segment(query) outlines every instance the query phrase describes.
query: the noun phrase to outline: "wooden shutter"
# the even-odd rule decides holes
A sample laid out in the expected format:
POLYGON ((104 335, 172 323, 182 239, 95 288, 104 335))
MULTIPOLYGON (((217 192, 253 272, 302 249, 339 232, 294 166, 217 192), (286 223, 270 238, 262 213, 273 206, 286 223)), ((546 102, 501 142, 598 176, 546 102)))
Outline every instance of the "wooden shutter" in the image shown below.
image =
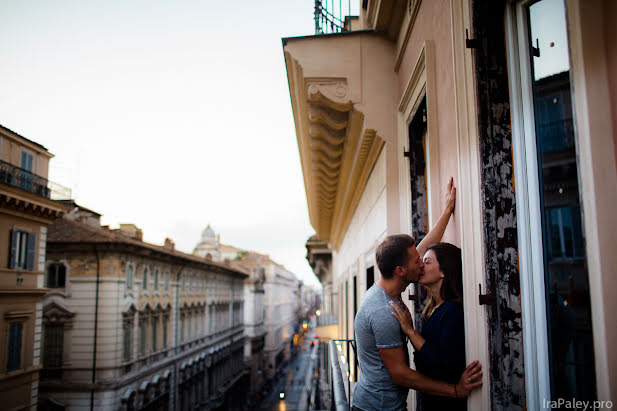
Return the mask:
POLYGON ((11 230, 10 256, 9 261, 9 268, 15 268, 16 266, 17 254, 17 238, 19 234, 19 230, 11 230))
POLYGON ((27 242, 26 265, 26 270, 34 270, 35 258, 36 250, 35 245, 36 247, 36 233, 28 233, 27 238, 27 242))
POLYGON ((7 372, 10 371, 16 370, 21 368, 22 335, 23 327, 23 322, 20 321, 10 322, 9 329, 8 354, 7 363, 7 372))

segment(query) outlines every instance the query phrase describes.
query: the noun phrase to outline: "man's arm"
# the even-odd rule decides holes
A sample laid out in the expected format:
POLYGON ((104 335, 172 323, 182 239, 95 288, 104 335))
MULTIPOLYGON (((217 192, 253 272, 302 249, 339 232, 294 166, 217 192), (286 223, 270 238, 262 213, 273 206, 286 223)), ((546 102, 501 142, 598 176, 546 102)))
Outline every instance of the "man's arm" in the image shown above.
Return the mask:
POLYGON ((407 367, 404 354, 403 346, 393 348, 379 349, 379 353, 395 384, 421 391, 427 394, 457 398, 462 398, 467 397, 472 390, 482 385, 481 377, 482 377, 481 365, 477 360, 470 364, 463 373, 458 383, 454 384, 436 380, 429 378, 418 372, 407 367))
POLYGON ((423 257, 428 247, 441 241, 451 215, 453 212, 455 207, 456 191, 456 187, 453 186, 453 177, 451 177, 447 186, 446 201, 446 205, 439 219, 424 238, 417 246, 418 253, 423 257))

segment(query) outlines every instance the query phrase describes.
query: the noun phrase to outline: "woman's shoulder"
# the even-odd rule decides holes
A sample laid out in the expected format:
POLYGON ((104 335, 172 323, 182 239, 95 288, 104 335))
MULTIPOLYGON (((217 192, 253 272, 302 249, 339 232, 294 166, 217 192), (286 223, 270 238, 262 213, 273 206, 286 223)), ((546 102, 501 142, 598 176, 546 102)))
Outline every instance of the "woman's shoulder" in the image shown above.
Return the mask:
POLYGON ((448 315, 463 316, 463 304, 460 302, 452 300, 448 300, 443 303, 441 307, 443 310, 444 315, 448 315))

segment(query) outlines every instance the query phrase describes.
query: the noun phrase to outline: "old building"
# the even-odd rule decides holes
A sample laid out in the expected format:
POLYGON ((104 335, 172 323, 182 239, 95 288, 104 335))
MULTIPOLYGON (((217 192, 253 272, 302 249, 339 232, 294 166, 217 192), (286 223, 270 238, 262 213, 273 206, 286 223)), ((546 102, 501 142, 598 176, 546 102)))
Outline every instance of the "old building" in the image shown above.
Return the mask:
POLYGON ((46 148, 0 125, 0 394, 3 409, 37 409, 39 374, 41 366, 41 345, 42 303, 46 290, 44 281, 45 261, 45 248, 48 225, 68 208, 51 200, 51 188, 47 179, 49 161, 53 156, 46 148))
POLYGON ((40 386, 40 403, 55 409, 86 409, 109 410, 170 409, 185 410, 198 408, 225 409, 242 406, 245 401, 244 387, 247 383, 249 372, 244 361, 243 284, 247 276, 244 272, 194 256, 176 251, 173 242, 168 239, 163 247, 143 242, 141 231, 131 224, 124 224, 117 230, 101 227, 98 214, 71 203, 72 211, 50 227, 47 242, 46 283, 50 290, 43 304, 43 371, 40 386))
MULTIPOLYGON (((457 206, 443 240, 460 245, 463 251, 466 352, 468 361, 479 359, 484 365, 483 387, 468 398, 469 409, 541 410, 551 400, 609 401, 617 397, 617 333, 609 314, 617 311, 617 274, 613 246, 617 240, 617 220, 612 213, 617 204, 617 32, 617 3, 609 0, 575 1, 456 0, 354 1, 360 16, 346 17, 349 5, 315 1, 316 35, 283 39, 284 55, 311 221, 317 235, 308 241, 309 260, 324 283, 325 312, 338 313, 338 338, 353 339, 353 318, 366 289, 380 277, 374 256, 376 246, 388 234, 407 233, 421 240, 441 212, 450 175, 457 187, 457 206)), ((419 289, 412 285, 405 296, 417 314, 423 303, 419 289)), ((408 400, 410 409, 416 408, 413 390, 408 400)), ((358 370, 350 366, 352 385, 358 370)))
POLYGON ((218 236, 209 224, 202 232, 200 241, 194 249, 193 254, 194 255, 217 262, 219 262, 223 260, 221 253, 220 237, 218 236))
POLYGON ((263 325, 265 332, 265 336, 263 360, 263 372, 265 378, 272 378, 290 360, 294 346, 294 336, 298 331, 299 324, 302 320, 301 311, 301 281, 282 265, 275 262, 268 256, 253 252, 243 252, 238 260, 233 261, 232 265, 256 272, 263 282, 263 325))

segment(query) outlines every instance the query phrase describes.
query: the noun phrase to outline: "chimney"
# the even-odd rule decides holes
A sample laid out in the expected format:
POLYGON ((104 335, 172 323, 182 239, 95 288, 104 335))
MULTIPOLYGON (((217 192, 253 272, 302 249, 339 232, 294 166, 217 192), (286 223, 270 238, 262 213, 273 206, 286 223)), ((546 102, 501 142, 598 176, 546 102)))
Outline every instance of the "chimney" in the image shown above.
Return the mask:
POLYGON ((142 231, 133 224, 120 224, 120 229, 119 229, 121 233, 129 237, 139 241, 143 241, 143 235, 142 231))
POLYGON ((175 249, 175 245, 174 241, 170 238, 166 238, 165 241, 164 248, 170 250, 170 251, 174 251, 175 249))

